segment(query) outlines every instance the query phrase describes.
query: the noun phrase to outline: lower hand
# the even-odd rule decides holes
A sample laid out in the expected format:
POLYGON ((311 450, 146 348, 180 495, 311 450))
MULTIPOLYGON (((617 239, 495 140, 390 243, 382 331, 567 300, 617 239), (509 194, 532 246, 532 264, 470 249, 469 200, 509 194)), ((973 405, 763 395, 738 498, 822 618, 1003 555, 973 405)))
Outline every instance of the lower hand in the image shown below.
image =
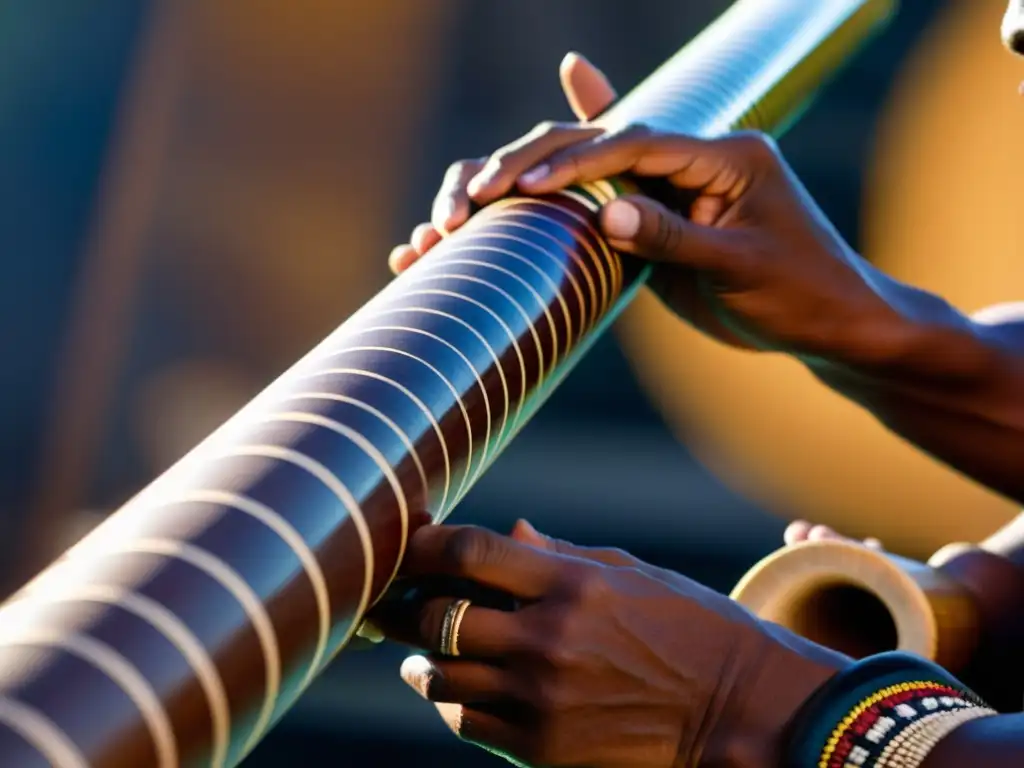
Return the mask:
POLYGON ((585 765, 589 768, 665 768, 678 765, 775 765, 785 724, 804 699, 847 660, 760 621, 732 601, 677 574, 655 568, 615 550, 589 550, 550 540, 521 523, 511 538, 473 527, 427 526, 411 536, 403 573, 405 577, 454 576, 511 594, 519 603, 515 612, 470 605, 462 614, 457 633, 457 656, 441 654, 451 598, 435 597, 419 602, 384 602, 372 611, 371 620, 387 637, 428 651, 405 662, 402 677, 424 697, 435 703, 452 730, 464 739, 534 766, 585 765))

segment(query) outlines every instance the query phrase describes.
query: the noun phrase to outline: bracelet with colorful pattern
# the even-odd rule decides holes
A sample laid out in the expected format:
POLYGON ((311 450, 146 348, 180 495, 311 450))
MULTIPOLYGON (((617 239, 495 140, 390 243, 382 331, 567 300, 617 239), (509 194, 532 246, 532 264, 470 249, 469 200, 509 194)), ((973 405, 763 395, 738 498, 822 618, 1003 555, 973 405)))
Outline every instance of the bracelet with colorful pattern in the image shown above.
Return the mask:
POLYGON ((795 768, 917 768, 939 741, 964 722, 995 713, 965 686, 937 665, 908 654, 886 653, 860 661, 832 678, 804 707, 793 725, 786 765, 795 768))

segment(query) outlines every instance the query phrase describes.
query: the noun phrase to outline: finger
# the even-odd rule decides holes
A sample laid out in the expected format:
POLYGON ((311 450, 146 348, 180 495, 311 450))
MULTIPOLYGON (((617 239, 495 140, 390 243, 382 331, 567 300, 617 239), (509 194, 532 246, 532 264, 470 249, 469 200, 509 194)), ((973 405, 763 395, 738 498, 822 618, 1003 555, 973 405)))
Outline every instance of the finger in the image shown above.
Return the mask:
POLYGON ((540 532, 527 521, 520 518, 516 523, 511 534, 512 538, 527 544, 563 555, 601 563, 616 567, 634 567, 638 562, 625 552, 612 548, 592 548, 574 544, 570 542, 554 538, 540 532))
POLYGON ((514 539, 528 545, 551 551, 557 551, 555 540, 548 536, 539 532, 534 526, 524 519, 519 519, 514 525, 510 535, 514 539))
POLYGON ((472 202, 467 191, 467 186, 471 179, 478 174, 484 165, 484 159, 458 161, 447 169, 440 188, 434 200, 431 215, 431 223, 440 234, 449 234, 466 222, 472 213, 472 202))
POLYGON ((860 545, 870 548, 881 548, 881 543, 876 539, 869 539, 861 540, 846 536, 825 525, 813 525, 807 535, 807 541, 838 541, 860 545))
POLYGON ((389 255, 388 260, 389 269, 396 275, 401 273, 407 269, 419 259, 420 255, 412 245, 406 244, 397 246, 393 249, 389 255))
POLYGON ((418 655, 407 658, 401 665, 400 674, 403 680, 426 700, 441 703, 467 704, 506 701, 515 698, 515 678, 505 669, 469 659, 453 659, 418 655))
POLYGON ((552 553, 543 551, 485 529, 473 526, 445 526, 426 526, 418 530, 410 537, 403 565, 403 573, 408 576, 448 575, 468 579, 484 586, 500 590, 518 598, 535 599, 542 597, 566 578, 572 562, 552 553))
POLYGON ((807 541, 843 541, 860 543, 837 532, 829 526, 819 524, 811 527, 807 534, 807 541))
MULTIPOLYGON (((373 624, 387 639, 432 652, 439 652, 445 639, 441 634, 447 631, 446 615, 458 600, 450 597, 435 597, 425 600, 391 601, 379 603, 369 614, 373 624)), ((456 630, 456 642, 458 655, 477 658, 499 658, 515 653, 524 646, 522 625, 516 614, 471 604, 462 614, 456 630)))
MULTIPOLYGON (((463 740, 504 756, 512 756, 521 753, 521 744, 523 740, 523 733, 519 728, 496 714, 480 708, 457 704, 443 703, 435 703, 436 708, 443 721, 454 734, 463 740)), ((515 765, 523 765, 519 761, 515 765)))
POLYGON ((527 170, 519 181, 522 190, 535 194, 543 194, 572 184, 597 180, 628 173, 636 176, 663 177, 681 189, 696 190, 707 196, 724 196, 735 200, 743 192, 756 167, 748 143, 731 140, 708 140, 677 134, 662 133, 641 125, 633 125, 615 132, 603 133, 550 154, 541 165, 527 170))
POLYGON ((357 629, 355 637, 353 640, 358 639, 366 643, 378 644, 384 640, 385 636, 377 626, 371 620, 364 620, 357 629))
POLYGON ((360 636, 354 636, 345 644, 344 651, 348 653, 367 651, 378 647, 379 643, 360 636))
POLYGON ((442 240, 442 234, 430 223, 422 223, 415 227, 410 237, 410 243, 420 256, 424 254, 442 240))
POLYGON ((787 528, 785 538, 787 544, 793 544, 803 541, 839 541, 858 544, 877 551, 884 551, 884 547, 879 539, 872 537, 860 540, 840 534, 829 526, 818 524, 813 524, 806 521, 796 521, 787 528))
POLYGON ((883 551, 884 547, 879 539, 872 537, 861 540, 846 536, 825 525, 816 525, 811 527, 807 535, 807 540, 812 541, 838 541, 860 545, 873 550, 883 551))
POLYGON ((581 121, 591 120, 606 110, 616 100, 616 92, 604 74, 580 53, 570 52, 562 60, 559 72, 562 87, 574 115, 581 121))
POLYGON ((601 227, 610 244, 617 250, 637 255, 654 261, 671 263, 701 270, 741 271, 744 267, 743 250, 733 246, 734 232, 690 222, 655 201, 635 196, 627 196, 608 203, 602 210, 599 217, 601 227))
POLYGON ((806 540, 809 532, 813 526, 809 521, 799 520, 791 523, 786 529, 784 533, 784 541, 786 545, 792 545, 806 540))
POLYGON ((603 129, 572 123, 542 123, 529 133, 495 152, 487 161, 479 173, 470 180, 467 189, 470 199, 481 205, 494 201, 510 192, 524 172, 536 166, 555 151, 601 134, 603 129))

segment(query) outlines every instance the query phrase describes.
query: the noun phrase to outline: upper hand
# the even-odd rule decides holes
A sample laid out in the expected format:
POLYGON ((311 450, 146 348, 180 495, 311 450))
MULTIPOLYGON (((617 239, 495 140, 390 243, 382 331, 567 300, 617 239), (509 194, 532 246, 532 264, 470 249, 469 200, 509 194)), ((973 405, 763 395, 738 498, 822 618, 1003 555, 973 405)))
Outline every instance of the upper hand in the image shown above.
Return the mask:
POLYGON ((723 765, 743 754, 752 765, 773 764, 783 727, 797 706, 843 662, 839 657, 816 651, 789 634, 761 622, 727 598, 676 574, 674 579, 659 578, 663 573, 614 550, 582 550, 571 555, 560 544, 533 546, 521 526, 515 539, 474 527, 424 526, 411 537, 403 571, 406 577, 445 575, 463 578, 513 595, 520 605, 513 613, 472 605, 464 612, 458 634, 458 657, 439 655, 442 627, 451 598, 381 603, 370 616, 387 637, 427 650, 430 655, 411 658, 403 666, 403 678, 438 707, 458 736, 534 766, 576 765, 591 768, 665 768, 676 765, 723 765))
POLYGON ((431 222, 415 228, 410 243, 393 250, 390 263, 400 273, 469 218, 473 205, 486 205, 516 190, 529 195, 544 195, 574 184, 622 174, 666 179, 680 192, 670 208, 646 198, 629 196, 607 204, 600 215, 600 225, 613 248, 656 262, 657 268, 650 284, 668 306, 686 320, 723 341, 739 346, 775 350, 845 363, 869 362, 891 343, 899 344, 901 327, 894 312, 866 276, 870 268, 843 241, 784 162, 769 137, 741 132, 720 139, 706 140, 633 126, 611 133, 587 121, 613 102, 614 92, 601 73, 581 57, 569 55, 562 66, 562 84, 580 123, 546 123, 486 158, 462 161, 450 167, 434 203, 431 222))

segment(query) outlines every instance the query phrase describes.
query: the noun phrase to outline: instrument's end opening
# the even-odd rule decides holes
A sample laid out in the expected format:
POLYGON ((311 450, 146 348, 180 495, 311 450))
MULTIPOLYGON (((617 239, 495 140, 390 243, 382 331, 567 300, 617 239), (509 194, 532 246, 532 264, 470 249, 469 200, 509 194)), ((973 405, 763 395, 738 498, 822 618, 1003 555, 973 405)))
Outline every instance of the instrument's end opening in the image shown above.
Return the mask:
POLYGON ((856 658, 861 658, 878 653, 895 650, 899 644, 899 633, 891 611, 881 598, 864 587, 845 581, 836 581, 828 583, 821 583, 797 596, 792 601, 777 607, 777 614, 771 619, 810 640, 856 658))

